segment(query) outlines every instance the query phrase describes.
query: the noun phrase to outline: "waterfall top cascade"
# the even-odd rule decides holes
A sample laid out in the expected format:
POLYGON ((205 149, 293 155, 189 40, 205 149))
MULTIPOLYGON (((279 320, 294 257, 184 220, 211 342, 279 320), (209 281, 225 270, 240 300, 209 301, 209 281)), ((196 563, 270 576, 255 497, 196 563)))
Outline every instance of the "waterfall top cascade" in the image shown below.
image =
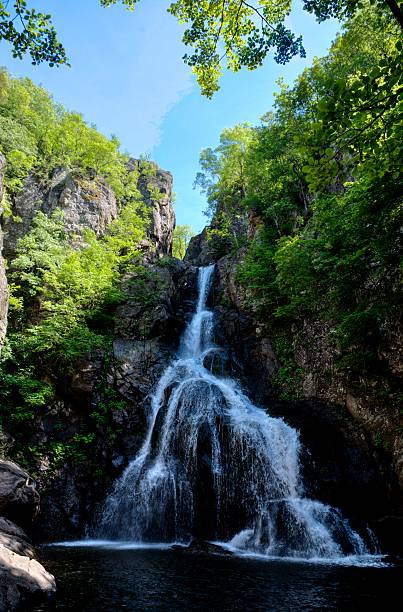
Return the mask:
POLYGON ((141 542, 187 542, 193 537, 224 541, 233 549, 271 556, 302 558, 339 558, 345 555, 359 555, 368 553, 364 542, 337 510, 305 497, 299 466, 300 443, 298 433, 281 419, 270 417, 264 410, 254 406, 235 381, 215 374, 224 353, 213 341, 213 314, 206 304, 215 266, 199 268, 197 309, 182 338, 177 358, 164 372, 155 389, 147 433, 141 449, 118 480, 106 501, 97 535, 108 538, 141 542))

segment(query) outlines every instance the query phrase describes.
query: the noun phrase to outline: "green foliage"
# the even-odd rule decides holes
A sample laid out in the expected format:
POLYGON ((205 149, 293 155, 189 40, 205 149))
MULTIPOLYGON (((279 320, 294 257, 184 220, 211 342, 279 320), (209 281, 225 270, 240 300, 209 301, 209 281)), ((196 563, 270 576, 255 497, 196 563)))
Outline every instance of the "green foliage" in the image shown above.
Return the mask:
POLYGON ((302 369, 296 366, 293 356, 293 347, 288 338, 280 334, 276 336, 275 335, 273 343, 276 355, 280 365, 273 378, 272 382, 280 387, 281 391, 279 395, 281 399, 288 401, 298 399, 298 384, 303 373, 302 369))
POLYGON ((17 279, 21 298, 34 296, 39 292, 43 291, 43 285, 46 275, 54 273, 59 269, 66 257, 67 252, 72 251, 68 244, 63 222, 63 215, 60 211, 56 211, 49 217, 39 211, 33 220, 30 231, 19 241, 17 255, 13 262, 13 271, 10 275, 11 280, 17 279))
MULTIPOLYGON (((291 88, 281 83, 274 110, 266 115, 260 127, 239 126, 225 132, 220 147, 203 151, 198 184, 206 191, 213 220, 211 225, 223 238, 231 232, 234 211, 249 218, 255 227, 255 236, 243 255, 237 279, 246 288, 249 305, 259 320, 268 326, 271 336, 275 338, 286 329, 298 330, 305 320, 326 322, 336 351, 340 353, 336 368, 355 374, 381 375, 379 349, 390 312, 397 313, 401 299, 401 239, 403 176, 401 171, 402 111, 403 90, 402 49, 397 24, 385 13, 366 4, 346 24, 326 57, 314 60, 312 67, 305 70, 291 88)), ((290 356, 277 346, 281 364, 276 380, 288 394, 296 373, 290 356)), ((345 4, 334 2, 332 10, 344 10, 345 4)), ((327 4, 314 2, 312 7, 327 4)))
POLYGON ((221 210, 215 214, 213 224, 207 228, 207 239, 209 247, 209 251, 213 254, 214 258, 219 258, 227 254, 236 252, 239 248, 245 244, 245 237, 239 230, 239 226, 243 226, 241 216, 235 209, 229 214, 221 210))
POLYGON ((195 184, 202 192, 206 194, 210 209, 210 213, 215 214, 219 208, 227 212, 233 202, 244 197, 246 187, 245 164, 245 155, 255 136, 255 132, 249 124, 245 123, 224 130, 220 137, 220 144, 214 150, 210 148, 203 150, 200 155, 200 164, 202 171, 197 174, 195 184))
POLYGON ((275 49, 274 58, 278 63, 284 64, 296 55, 305 56, 300 37, 295 37, 293 33, 284 26, 284 20, 291 10, 291 0, 274 1, 270 0, 260 0, 254 4, 236 0, 204 2, 193 2, 189 0, 179 0, 170 4, 169 12, 181 22, 188 25, 183 37, 183 42, 193 48, 193 52, 184 56, 184 61, 189 65, 196 76, 203 95, 210 97, 218 90, 218 81, 223 71, 222 62, 225 58, 227 67, 236 73, 242 66, 252 70, 260 66, 270 50, 275 49))
POLYGON ((191 226, 187 225, 177 225, 174 230, 173 237, 173 245, 172 252, 174 257, 181 259, 185 257, 186 250, 191 238, 194 236, 194 232, 191 226))
MULTIPOLYGON (((56 209, 50 217, 38 211, 32 222, 30 229, 17 245, 16 257, 11 263, 9 275, 11 293, 9 326, 6 345, 3 350, 0 366, 0 420, 7 424, 7 428, 19 437, 29 431, 29 425, 36 417, 37 413, 53 399, 55 380, 74 368, 77 360, 96 348, 109 349, 115 307, 122 299, 120 284, 122 275, 134 266, 141 269, 137 261, 139 253, 136 246, 144 236, 144 229, 148 219, 144 204, 139 200, 137 190, 122 197, 119 217, 112 222, 103 238, 98 239, 91 230, 84 231, 79 242, 72 247, 65 231, 62 212, 56 209)), ((64 446, 55 448, 55 455, 51 460, 57 465, 65 450, 64 446)), ((75 449, 69 448, 68 454, 75 449)))
MULTIPOLYGON (((75 172, 77 177, 84 176, 89 168, 106 179, 121 202, 127 202, 138 196, 137 186, 138 174, 135 170, 128 172, 128 157, 119 152, 119 142, 115 137, 108 139, 98 132, 94 126, 88 126, 80 114, 68 112, 61 106, 54 103, 50 95, 42 88, 35 85, 28 79, 11 78, 3 68, 0 72, 0 149, 5 155, 7 160, 6 173, 6 189, 12 195, 17 193, 29 171, 33 172, 44 181, 49 180, 49 172, 60 166, 75 172)), ((146 162, 140 170, 145 171, 146 162)))
MULTIPOLYGON (((211 97, 219 88, 218 83, 225 67, 237 73, 243 66, 252 71, 262 65, 268 53, 274 50, 274 59, 277 63, 284 64, 297 55, 305 57, 301 36, 297 36, 284 25, 291 10, 292 0, 259 0, 248 2, 241 0, 211 0, 207 1, 177 0, 168 4, 168 11, 182 24, 186 25, 182 40, 192 50, 182 57, 197 78, 202 94, 211 97)), ((0 37, 12 44, 14 56, 20 58, 27 53, 31 55, 34 65, 46 60, 51 65, 67 63, 66 52, 57 39, 50 16, 28 8, 26 0, 15 0, 12 11, 8 8, 9 2, 0 2, 0 37)), ((334 17, 341 19, 353 16, 363 3, 358 0, 304 0, 303 8, 314 14, 319 22, 334 17)), ((390 13, 403 28, 403 15, 400 0, 387 0, 390 13)), ((100 0, 101 6, 107 7, 120 4, 132 11, 140 0, 100 0)), ((385 4, 379 0, 372 0, 380 15, 385 9, 385 4)))
POLYGON ((53 66, 67 63, 66 53, 62 45, 57 38, 56 32, 51 23, 51 16, 28 6, 28 2, 24 0, 16 0, 12 2, 0 2, 0 40, 4 40, 11 44, 13 57, 21 59, 24 55, 29 54, 34 65, 38 64, 44 61, 53 66))

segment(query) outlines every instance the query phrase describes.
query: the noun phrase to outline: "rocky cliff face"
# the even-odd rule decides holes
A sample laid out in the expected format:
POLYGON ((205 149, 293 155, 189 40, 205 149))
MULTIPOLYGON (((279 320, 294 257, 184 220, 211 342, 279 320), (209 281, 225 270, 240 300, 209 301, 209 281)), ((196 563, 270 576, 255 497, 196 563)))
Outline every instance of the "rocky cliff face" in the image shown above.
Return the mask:
MULTIPOLYGON (((215 258, 216 266, 215 280, 211 300, 215 309, 216 335, 218 343, 226 348, 229 357, 227 366, 232 374, 241 379, 251 397, 259 404, 267 407, 271 414, 282 417, 300 431, 302 440, 307 451, 303 458, 304 470, 313 495, 344 510, 348 516, 369 522, 375 529, 385 549, 397 551, 402 548, 402 540, 396 537, 396 523, 402 520, 402 422, 398 408, 378 398, 369 380, 359 388, 346 374, 340 373, 335 366, 335 351, 330 327, 323 322, 305 320, 300 330, 295 327, 288 329, 289 344, 293 347, 292 364, 286 364, 291 370, 294 388, 291 399, 283 400, 279 385, 279 373, 285 372, 281 358, 276 352, 270 330, 270 312, 264 322, 252 311, 245 291, 237 280, 237 270, 245 255, 246 248, 241 248, 236 254, 215 258)), ((204 265, 215 260, 204 231, 200 236, 193 238, 185 259, 194 265, 204 265)), ((400 351, 391 348, 398 345, 399 327, 395 320, 385 337, 381 350, 396 373, 401 367, 400 351)), ((249 233, 254 234, 254 219, 249 219, 249 233)))
MULTIPOLYGON (((104 179, 91 170, 84 175, 68 171, 61 167, 54 171, 50 184, 43 185, 40 179, 31 174, 26 179, 23 187, 13 203, 13 216, 4 221, 4 256, 11 261, 14 256, 18 240, 26 234, 36 213, 40 211, 49 216, 56 208, 63 211, 66 230, 73 242, 77 241, 85 228, 92 229, 99 238, 104 234, 108 226, 118 215, 118 207, 114 192, 104 179)), ((170 254, 172 250, 172 237, 175 224, 175 216, 172 204, 172 193, 173 179, 170 173, 153 166, 154 173, 139 174, 138 188, 150 213, 150 221, 147 231, 150 246, 159 254, 170 254)), ((127 171, 139 169, 139 161, 131 160, 127 171)))
MULTIPOLYGON (((171 258, 161 257, 171 253, 175 217, 172 205, 172 175, 152 165, 151 172, 140 176, 138 186, 150 215, 147 238, 141 245, 145 263, 123 279, 122 288, 125 298, 116 313, 113 345, 110 351, 96 351, 78 363, 74 371, 55 381, 56 395, 53 401, 37 411, 27 444, 39 449, 48 446, 49 455, 41 451, 36 470, 42 494, 42 511, 36 518, 35 535, 40 540, 52 540, 63 537, 81 537, 93 518, 97 505, 104 497, 107 487, 137 450, 142 439, 152 386, 176 350, 178 337, 193 306, 195 275, 192 267, 171 258), (57 450, 72 441, 68 456, 62 455, 55 461, 57 450)), ((90 171, 83 177, 60 168, 55 170, 50 185, 44 187, 34 175, 28 176, 13 205, 13 216, 5 221, 5 253, 12 262, 18 240, 27 232, 37 210, 49 215, 57 208, 63 210, 65 227, 73 244, 79 243, 83 228, 92 229, 99 238, 119 212, 115 195, 105 181, 90 171)), ((131 159, 127 170, 140 169, 140 162, 131 159)), ((11 453, 15 452, 13 440, 9 438, 6 445, 11 453)))
MULTIPOLYGON (((73 244, 79 242, 83 229, 92 229, 99 238, 104 234, 108 226, 118 215, 118 207, 114 192, 104 179, 91 170, 84 175, 68 171, 62 167, 54 170, 50 184, 44 185, 40 179, 33 174, 27 176, 24 186, 13 202, 13 215, 4 220, 0 229, 0 347, 4 339, 7 325, 8 293, 4 258, 11 262, 14 257, 17 243, 27 232, 36 213, 40 211, 49 215, 57 208, 63 211, 66 230, 73 244)), ((175 216, 172 201, 173 175, 152 165, 153 171, 146 175, 139 173, 138 188, 150 213, 150 220, 147 230, 148 239, 144 249, 153 248, 158 255, 171 254, 173 231, 175 227, 175 216)), ((1 206, 5 160, 4 156, 0 153, 0 219, 3 212, 1 206)), ((141 169, 139 161, 134 159, 129 162, 128 171, 141 169)))
POLYGON ((99 352, 82 361, 74 372, 58 383, 58 398, 38 415, 34 428, 33 444, 45 444, 50 440, 67 440, 86 431, 94 432, 86 456, 67 457, 55 471, 49 471, 49 465, 45 456, 40 467, 43 488, 41 510, 36 529, 37 537, 41 540, 81 537, 96 520, 96 512, 112 482, 137 452, 142 442, 146 426, 152 391, 163 370, 174 356, 179 336, 193 310, 196 293, 196 276, 194 268, 177 260, 164 261, 153 255, 146 263, 144 272, 125 276, 123 283, 127 297, 116 313, 113 347, 110 353, 99 352), (144 300, 144 295, 152 298, 144 300), (64 424, 61 432, 60 423, 64 424))
MULTIPOLYGON (((152 167, 153 172, 146 175, 140 175, 138 187, 151 214, 150 224, 148 230, 149 238, 153 247, 157 253, 164 254, 172 254, 172 245, 173 231, 175 227, 175 214, 172 206, 173 184, 173 178, 170 172, 162 170, 155 166, 152 167)), ((130 166, 139 169, 140 162, 136 160, 130 160, 130 166)))
MULTIPOLYGON (((8 288, 4 260, 2 255, 3 247, 3 232, 0 224, 0 348, 3 342, 6 333, 7 323, 8 299, 8 288)), ((5 157, 0 153, 0 219, 3 212, 2 206, 3 192, 3 180, 5 165, 5 157)))
POLYGON ((91 172, 84 177, 60 168, 54 172, 49 186, 44 187, 38 178, 33 175, 27 177, 23 188, 16 198, 13 207, 13 217, 9 217, 4 224, 4 253, 6 258, 12 260, 18 240, 26 234, 37 211, 50 215, 57 207, 63 211, 66 230, 72 238, 79 236, 85 228, 92 229, 98 237, 103 235, 110 222, 115 219, 118 213, 116 199, 113 191, 102 178, 91 172))

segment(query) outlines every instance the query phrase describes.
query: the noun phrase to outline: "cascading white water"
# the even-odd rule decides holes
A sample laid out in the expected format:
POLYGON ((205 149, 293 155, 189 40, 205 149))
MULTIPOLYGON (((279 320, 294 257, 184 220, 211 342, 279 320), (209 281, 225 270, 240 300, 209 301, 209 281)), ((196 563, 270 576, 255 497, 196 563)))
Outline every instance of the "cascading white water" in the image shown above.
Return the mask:
POLYGON ((166 369, 159 381, 153 397, 148 429, 142 448, 117 481, 105 504, 97 534, 104 537, 142 542, 189 541, 194 535, 229 542, 232 548, 274 556, 335 558, 347 554, 364 554, 368 552, 361 537, 352 530, 337 510, 305 497, 299 470, 300 443, 298 433, 281 419, 269 417, 265 411, 253 405, 240 388, 236 381, 213 374, 213 364, 222 359, 222 350, 213 343, 213 314, 206 306, 214 266, 200 268, 198 281, 199 291, 197 309, 183 336, 177 360, 166 369))

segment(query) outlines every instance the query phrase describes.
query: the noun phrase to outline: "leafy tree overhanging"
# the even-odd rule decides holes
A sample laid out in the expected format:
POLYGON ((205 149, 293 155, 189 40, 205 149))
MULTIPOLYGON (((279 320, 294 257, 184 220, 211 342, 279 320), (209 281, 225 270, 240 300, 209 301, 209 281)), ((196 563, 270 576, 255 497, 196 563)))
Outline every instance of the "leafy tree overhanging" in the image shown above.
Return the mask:
MULTIPOLYGON (((198 0, 178 0, 168 5, 168 11, 186 26, 182 41, 191 49, 182 57, 196 76, 203 95, 211 98, 219 88, 218 82, 225 66, 236 73, 243 67, 253 70, 260 66, 269 52, 273 52, 274 60, 283 65, 296 55, 304 57, 305 53, 301 36, 297 36, 285 26, 285 21, 291 10, 292 0, 198 0)), ((11 44, 13 56, 20 58, 28 54, 35 65, 46 61, 50 66, 68 64, 67 54, 51 22, 51 15, 35 11, 26 0, 0 1, 0 41, 4 40, 11 44)), ((303 0, 303 9, 314 14, 319 23, 332 17, 343 19, 353 15, 361 5, 360 0, 303 0)), ((387 5, 398 23, 403 28, 402 0, 372 0, 381 8, 387 5)), ((132 11, 140 0, 99 0, 102 7, 121 4, 132 11)))

